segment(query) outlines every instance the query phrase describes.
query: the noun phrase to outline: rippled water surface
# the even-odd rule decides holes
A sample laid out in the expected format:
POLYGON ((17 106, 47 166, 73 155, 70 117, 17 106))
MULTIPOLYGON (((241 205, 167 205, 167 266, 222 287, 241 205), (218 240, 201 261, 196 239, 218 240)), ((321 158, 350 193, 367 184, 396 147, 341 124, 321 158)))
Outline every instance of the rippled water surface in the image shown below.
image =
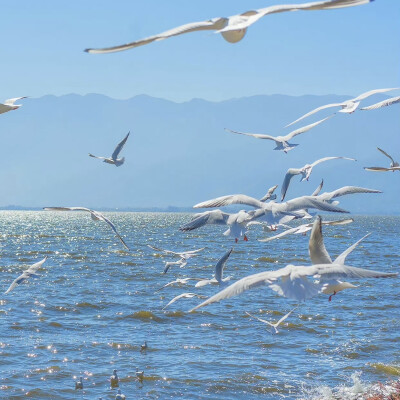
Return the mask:
MULTIPOLYGON (((115 390, 109 389, 109 378, 115 367, 121 379, 120 388, 128 399, 204 399, 307 398, 315 388, 348 386, 354 372, 361 373, 363 382, 385 381, 400 375, 400 282, 399 278, 352 281, 358 288, 341 292, 329 302, 325 294, 301 305, 281 326, 279 334, 274 334, 263 324, 246 316, 246 311, 275 322, 296 304, 292 301, 279 296, 265 286, 189 314, 185 312, 202 301, 196 298, 179 300, 162 312, 162 308, 174 297, 182 292, 194 292, 208 296, 218 291, 217 285, 194 288, 195 280, 184 286, 170 286, 155 294, 157 289, 177 277, 211 278, 217 260, 233 245, 234 250, 224 271, 235 280, 250 274, 282 267, 289 263, 300 265, 309 264, 308 237, 297 235, 262 244, 256 240, 270 234, 257 228, 250 231, 249 242, 240 241, 236 246, 231 239, 222 235, 223 227, 205 227, 189 233, 181 233, 177 228, 191 218, 189 214, 131 213, 107 213, 133 251, 126 251, 105 223, 92 221, 88 213, 24 212, 1 211, 0 215, 1 283, 0 291, 4 293, 10 284, 23 270, 22 266, 32 264, 48 256, 38 278, 32 278, 7 295, 0 295, 0 399, 69 399, 115 399, 115 390), (206 248, 198 257, 191 259, 184 269, 173 267, 163 276, 164 261, 175 261, 148 248, 147 244, 178 251, 206 248), (81 375, 84 379, 84 391, 75 391, 73 383, 81 375), (144 371, 145 379, 141 384, 135 378, 135 367, 144 371), (148 350, 141 354, 139 345, 148 341, 148 350)), ((325 244, 333 259, 367 232, 373 232, 346 260, 349 265, 397 273, 400 268, 399 237, 400 217, 354 216, 355 222, 347 226, 324 227, 325 244)))

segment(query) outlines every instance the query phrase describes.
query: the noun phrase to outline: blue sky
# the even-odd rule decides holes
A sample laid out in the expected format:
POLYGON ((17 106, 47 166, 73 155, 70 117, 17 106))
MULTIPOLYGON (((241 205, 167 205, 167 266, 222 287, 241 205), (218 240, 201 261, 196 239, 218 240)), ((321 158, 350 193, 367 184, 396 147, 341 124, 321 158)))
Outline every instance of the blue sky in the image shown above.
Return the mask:
POLYGON ((188 22, 199 21, 219 16, 227 16, 252 9, 291 2, 276 0, 191 0, 106 1, 20 0, 16 2, 3 2, 0 17, 2 28, 0 75, 1 79, 1 99, 25 95, 39 97, 48 94, 60 95, 70 93, 99 93, 121 99, 143 94, 180 101, 196 98, 219 100, 250 95, 279 93, 292 95, 333 93, 354 95, 373 88, 400 86, 400 0, 377 0, 367 5, 339 10, 285 13, 266 16, 251 27, 242 41, 233 45, 224 41, 220 35, 208 32, 191 33, 124 52, 106 55, 92 55, 82 52, 85 47, 102 47, 120 44, 142 38, 188 22))

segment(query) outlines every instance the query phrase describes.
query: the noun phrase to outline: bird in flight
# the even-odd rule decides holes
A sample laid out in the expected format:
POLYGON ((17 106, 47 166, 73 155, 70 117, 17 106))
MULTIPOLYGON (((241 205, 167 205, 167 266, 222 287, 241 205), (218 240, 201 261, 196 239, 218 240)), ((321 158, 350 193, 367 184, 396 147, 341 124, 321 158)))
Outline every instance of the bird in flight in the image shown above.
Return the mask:
POLYGON ((396 171, 400 171, 400 164, 396 161, 386 152, 378 147, 377 148, 378 150, 387 157, 391 160, 390 166, 389 168, 383 167, 364 167, 364 169, 370 171, 381 172, 392 171, 392 172, 396 171))
POLYGON ((245 35, 248 27, 266 15, 288 11, 313 10, 326 10, 356 6, 369 3, 374 0, 324 0, 299 4, 275 5, 255 10, 251 10, 235 15, 228 17, 219 17, 197 22, 189 23, 169 30, 156 35, 121 45, 104 48, 88 48, 83 51, 94 54, 101 54, 117 52, 130 49, 151 43, 155 41, 160 41, 175 36, 187 33, 198 31, 212 30, 216 33, 220 33, 224 39, 230 43, 235 43, 240 41, 245 35))
POLYGON ((21 104, 15 104, 15 102, 22 99, 27 98, 27 96, 22 96, 24 97, 20 97, 9 99, 4 101, 4 103, 0 103, 0 114, 10 111, 15 110, 22 106, 21 104))
POLYGON ((117 167, 121 166, 124 162, 125 161, 125 157, 118 159, 118 156, 125 144, 129 136, 130 132, 128 132, 128 133, 124 139, 118 144, 111 156, 112 157, 102 157, 96 156, 90 153, 89 152, 89 156, 95 158, 103 160, 103 162, 115 165, 117 167))

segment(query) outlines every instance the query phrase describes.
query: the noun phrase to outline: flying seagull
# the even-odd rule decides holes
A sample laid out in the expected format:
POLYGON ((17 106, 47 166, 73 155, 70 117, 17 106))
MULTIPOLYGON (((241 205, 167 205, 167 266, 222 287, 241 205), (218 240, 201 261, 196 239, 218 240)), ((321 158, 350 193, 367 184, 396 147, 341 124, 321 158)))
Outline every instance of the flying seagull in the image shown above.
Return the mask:
POLYGON ((165 268, 163 272, 165 274, 169 269, 172 265, 179 265, 181 269, 187 265, 187 260, 198 255, 197 253, 205 249, 203 248, 182 252, 176 252, 168 250, 162 249, 156 247, 151 245, 146 245, 150 248, 158 252, 174 256, 179 258, 179 260, 174 262, 166 262, 165 264, 165 268))
POLYGON ((44 207, 46 208, 42 208, 46 211, 85 211, 90 213, 92 220, 97 221, 103 221, 107 223, 111 228, 114 232, 118 238, 127 250, 131 250, 129 248, 123 239, 117 231, 113 223, 107 218, 104 215, 97 211, 92 210, 88 208, 82 207, 44 207))
POLYGON ((125 157, 118 159, 118 156, 125 144, 129 136, 130 132, 128 132, 128 133, 125 137, 117 146, 112 154, 110 158, 96 156, 90 153, 89 154, 90 157, 92 157, 103 160, 103 162, 115 165, 117 167, 121 166, 124 162, 125 161, 125 157))
POLYGON ((231 277, 229 277, 223 278, 223 271, 228 259, 230 256, 233 250, 233 248, 232 248, 226 252, 216 264, 214 278, 201 280, 197 283, 196 283, 195 287, 201 287, 209 284, 213 284, 215 283, 221 286, 224 282, 229 281, 231 277))
POLYGON ((298 135, 306 132, 328 119, 332 117, 330 116, 323 119, 308 125, 295 130, 284 136, 273 136, 265 134, 248 133, 236 131, 225 128, 225 130, 232 133, 245 135, 254 137, 258 139, 265 139, 275 141, 276 146, 273 150, 279 150, 284 151, 287 155, 287 152, 299 145, 290 143, 289 144, 289 140, 298 135))
POLYGON ((288 169, 283 182, 281 190, 281 201, 285 200, 284 199, 292 177, 296 175, 302 175, 301 182, 305 180, 309 180, 313 167, 323 162, 330 160, 339 159, 343 159, 347 160, 356 161, 356 160, 352 158, 342 157, 325 157, 315 161, 311 164, 307 164, 300 168, 292 168, 288 169))
POLYGON ((365 170, 372 171, 382 171, 380 172, 390 171, 394 172, 395 170, 400 171, 400 164, 396 161, 386 152, 378 147, 376 148, 383 154, 388 157, 391 161, 390 166, 389 168, 381 167, 364 167, 365 170))
POLYGON ((308 10, 325 10, 355 6, 368 3, 373 0, 322 0, 300 4, 276 5, 256 10, 251 10, 235 15, 228 17, 220 17, 214 18, 204 21, 189 23, 172 29, 153 36, 125 44, 106 48, 93 48, 85 49, 85 52, 97 54, 111 53, 126 50, 148 44, 149 43, 166 39, 174 36, 197 31, 212 30, 222 35, 224 39, 230 43, 235 43, 240 41, 245 35, 248 27, 263 17, 269 14, 291 11, 308 10))
POLYGON ((155 293, 159 292, 160 291, 169 286, 171 286, 175 284, 175 283, 179 285, 184 284, 182 285, 186 284, 189 280, 195 280, 199 281, 202 279, 198 278, 193 278, 188 277, 184 278, 177 278, 176 280, 169 282, 154 292, 155 293))
POLYGON ((37 277, 41 276, 36 273, 38 269, 42 266, 47 259, 47 257, 44 258, 44 259, 32 265, 13 281, 5 293, 6 294, 10 293, 15 287, 23 282, 27 279, 31 277, 37 277))
POLYGON ((297 306, 294 308, 281 318, 278 322, 274 323, 272 323, 270 322, 255 316, 247 312, 246 313, 246 314, 255 319, 274 328, 276 334, 280 333, 279 332, 277 328, 281 323, 289 317, 292 313, 294 311, 299 307, 297 306))
POLYGON ((274 187, 269 188, 267 192, 260 200, 260 201, 264 202, 268 200, 275 200, 277 196, 275 195, 277 194, 273 194, 276 189, 279 186, 277 185, 272 186, 274 187))
POLYGON ((396 97, 390 98, 374 104, 366 107, 361 108, 361 110, 372 110, 377 109, 395 104, 400 102, 400 96, 398 96, 396 97))
POLYGON ((310 266, 298 266, 290 265, 274 271, 267 271, 251 275, 243 278, 219 292, 191 310, 190 312, 194 311, 209 304, 238 295, 248 290, 262 286, 268 286, 280 295, 298 301, 304 301, 319 294, 323 286, 318 282, 310 282, 306 277, 313 277, 319 280, 323 279, 356 278, 372 278, 395 277, 399 273, 388 273, 355 267, 348 266, 336 263, 330 264, 318 264, 310 266), (280 283, 276 282, 280 279, 280 283))
POLYGON ((22 99, 27 98, 27 96, 22 96, 24 97, 20 97, 9 99, 4 101, 4 103, 0 103, 0 114, 13 110, 15 110, 22 106, 21 104, 15 104, 15 102, 22 99))
POLYGON ((207 296, 197 294, 193 293, 183 293, 175 297, 165 306, 161 309, 163 310, 176 301, 182 298, 191 298, 195 297, 202 298, 206 298, 207 296))
MULTIPOLYGON (((313 114, 325 109, 335 107, 342 107, 338 112, 345 113, 353 113, 358 107, 361 101, 370 96, 379 93, 384 93, 386 92, 400 89, 400 88, 386 88, 380 89, 371 90, 360 95, 352 99, 339 103, 334 103, 321 106, 305 114, 299 118, 285 126, 288 127, 296 123, 313 114)), ((378 107, 374 107, 381 103, 378 103, 370 107, 378 108, 388 104, 381 105, 378 107)), ((400 101, 400 97, 393 99, 398 99, 394 102, 400 101)), ((369 109, 374 109, 366 107, 367 108, 361 108, 362 110, 369 109)), ((387 102, 388 100, 384 101, 387 102)))

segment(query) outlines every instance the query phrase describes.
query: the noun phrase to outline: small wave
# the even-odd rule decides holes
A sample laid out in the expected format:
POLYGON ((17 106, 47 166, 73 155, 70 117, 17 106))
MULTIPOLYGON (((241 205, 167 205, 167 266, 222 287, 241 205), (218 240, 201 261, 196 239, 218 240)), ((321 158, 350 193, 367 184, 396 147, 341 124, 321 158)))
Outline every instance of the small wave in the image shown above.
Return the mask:
POLYGON ((88 302, 84 302, 80 303, 76 303, 75 305, 80 308, 88 308, 101 309, 101 307, 99 305, 90 303, 88 302))
POLYGON ((129 314, 121 317, 119 318, 123 320, 126 319, 138 319, 146 321, 149 320, 153 320, 157 322, 161 322, 163 320, 162 319, 156 316, 156 315, 149 311, 139 311, 132 314, 129 314))
POLYGON ((278 259, 270 257, 268 257, 262 256, 264 257, 260 257, 255 260, 258 261, 272 263, 278 263, 279 261, 278 259))
POLYGON ((58 328, 60 328, 64 326, 60 323, 56 322, 50 322, 49 325, 50 326, 58 328))
POLYGON ((377 370, 383 372, 387 374, 396 376, 400 376, 400 367, 396 366, 388 365, 380 363, 372 363, 371 366, 377 370))

